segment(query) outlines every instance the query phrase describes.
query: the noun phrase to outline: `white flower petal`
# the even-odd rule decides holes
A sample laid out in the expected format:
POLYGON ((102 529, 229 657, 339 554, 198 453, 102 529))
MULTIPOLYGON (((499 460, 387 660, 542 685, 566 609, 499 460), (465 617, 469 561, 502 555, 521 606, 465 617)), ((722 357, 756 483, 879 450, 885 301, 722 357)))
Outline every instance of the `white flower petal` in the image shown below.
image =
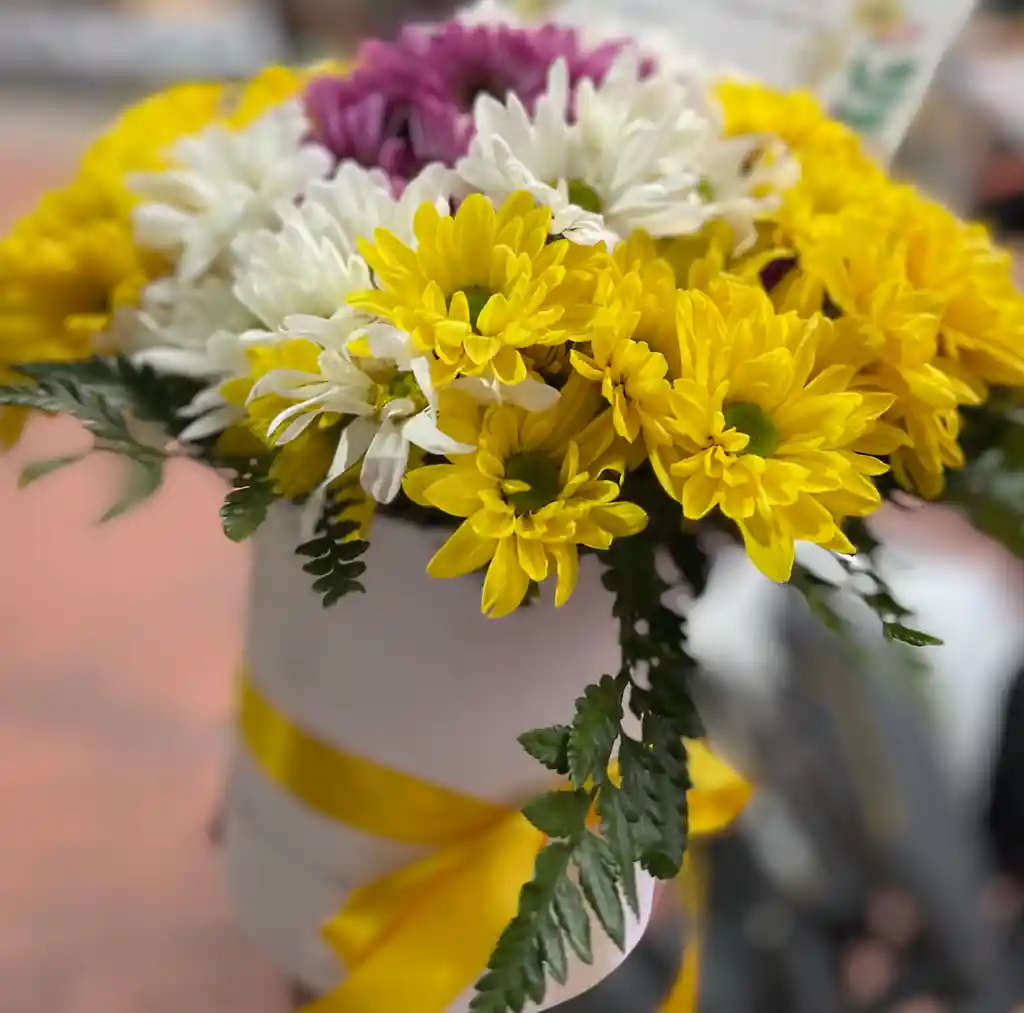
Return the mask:
POLYGON ((582 244, 613 243, 640 228, 657 237, 691 234, 715 217, 736 223, 741 242, 746 241, 757 218, 793 176, 785 158, 763 160, 772 165, 778 160, 785 168, 769 183, 745 171, 742 159, 735 158, 736 140, 722 138, 722 117, 711 98, 707 81, 699 75, 660 71, 643 77, 640 52, 628 45, 617 56, 601 84, 585 79, 575 88, 573 120, 568 117, 569 87, 565 60, 558 60, 550 68, 546 92, 538 99, 532 118, 514 95, 502 103, 485 95, 474 106, 475 135, 467 154, 455 167, 465 185, 499 202, 521 189, 552 210, 552 231, 582 244), (569 182, 585 183, 599 199, 601 214, 569 203, 569 182), (711 204, 700 195, 706 182, 720 198, 711 204))
MULTIPOLYGON (((374 322, 353 333, 353 339, 365 338, 371 356, 378 359, 393 362, 398 370, 404 372, 414 369, 414 357, 411 336, 389 324, 381 322, 374 322)), ((423 357, 417 352, 417 357, 423 357)))
POLYGON ((291 406, 278 414, 268 426, 267 435, 276 445, 281 445, 295 439, 302 434, 317 417, 317 412, 309 410, 316 407, 316 401, 312 399, 291 406))
POLYGON ((157 347, 140 351, 131 356, 132 361, 138 365, 148 366, 160 373, 199 378, 208 376, 209 360, 204 351, 169 347, 157 347))
POLYGON ((286 396, 299 387, 320 380, 320 376, 306 371, 287 369, 276 369, 268 372, 254 382, 247 398, 248 405, 260 397, 272 394, 286 396))
POLYGON ((434 406, 436 394, 433 385, 431 373, 431 359, 421 355, 412 359, 409 364, 409 368, 421 392, 430 405, 434 406))
POLYGON ((503 385, 500 389, 500 395, 505 401, 519 406, 530 412, 540 412, 548 410, 558 402, 561 396, 558 390, 531 377, 525 379, 517 384, 509 386, 503 385))
POLYGON ((224 404, 199 417, 183 430, 177 438, 182 442, 193 442, 207 438, 220 432, 241 421, 244 417, 244 412, 235 406, 224 404))
POLYGON ((413 414, 416 409, 415 403, 409 398, 394 398, 386 403, 380 410, 379 415, 382 422, 388 422, 395 419, 407 417, 413 414))
POLYGON ((174 145, 170 153, 171 165, 165 172, 137 174, 128 181, 142 201, 134 213, 136 238, 141 246, 180 254, 176 274, 182 280, 195 281, 229 252, 242 231, 277 224, 281 203, 294 201, 313 181, 327 173, 334 162, 328 151, 308 141, 309 127, 301 102, 292 100, 276 107, 242 130, 229 130, 217 124, 174 145))
POLYGON ((432 454, 441 455, 471 453, 476 448, 471 445, 456 441, 438 429, 435 420, 428 411, 423 411, 409 419, 403 425, 404 436, 410 443, 432 454))
POLYGON ((410 445, 401 428, 386 420, 368 448, 361 470, 360 483, 365 492, 378 502, 391 503, 398 494, 407 468, 410 445))
POLYGON ((470 395, 486 403, 506 403, 519 405, 528 411, 543 411, 553 406, 559 399, 561 395, 559 391, 531 377, 515 385, 505 385, 493 377, 460 377, 451 383, 451 388, 464 391, 470 395))
POLYGON ((365 455, 378 429, 378 425, 375 420, 367 418, 354 418, 342 431, 337 448, 326 478, 328 482, 342 475, 365 455))

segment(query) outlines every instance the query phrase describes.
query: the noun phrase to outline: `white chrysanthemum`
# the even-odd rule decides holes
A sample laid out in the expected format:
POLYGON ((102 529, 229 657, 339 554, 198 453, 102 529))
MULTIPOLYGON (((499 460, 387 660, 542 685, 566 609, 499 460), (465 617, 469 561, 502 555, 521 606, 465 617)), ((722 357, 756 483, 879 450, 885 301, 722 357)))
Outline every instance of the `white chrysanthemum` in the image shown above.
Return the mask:
POLYGON ((748 249, 757 239, 756 222, 779 205, 782 193, 799 181, 800 167, 779 138, 768 135, 746 135, 721 139, 706 151, 701 162, 701 192, 707 217, 724 220, 731 228, 738 254, 748 249))
POLYGON ((300 103, 290 102, 278 106, 243 130, 232 130, 215 124, 197 135, 179 140, 170 150, 171 167, 163 171, 134 174, 129 184, 142 201, 134 216, 136 237, 141 246, 177 255, 177 276, 185 281, 194 280, 214 265, 240 232, 274 224, 283 201, 288 203, 304 192, 311 182, 328 174, 334 159, 326 149, 307 140, 310 127, 300 103))
POLYGON ((686 152, 706 141, 710 124, 693 109, 683 85, 659 75, 641 80, 636 52, 626 49, 616 60, 602 86, 582 81, 575 95, 576 120, 569 122, 570 92, 565 61, 557 61, 550 72, 547 91, 537 103, 533 118, 514 94, 508 96, 504 104, 487 95, 479 97, 474 113, 477 132, 469 153, 455 168, 465 182, 498 202, 517 191, 525 189, 554 212, 553 230, 582 242, 613 241, 640 227, 658 236, 692 232, 702 221, 695 196, 699 180, 687 163, 686 152))
POLYGON ((142 294, 134 343, 137 350, 133 357, 163 373, 199 378, 213 378, 234 367, 230 364, 225 365, 224 344, 215 339, 226 335, 238 343, 238 336, 255 324, 251 313, 234 297, 231 279, 215 275, 208 275, 194 283, 182 283, 174 278, 163 278, 149 285, 142 294))
POLYGON ((456 442, 437 428, 436 401, 430 378, 430 364, 425 357, 412 355, 406 335, 384 325, 373 329, 361 340, 340 348, 325 348, 318 357, 318 373, 284 369, 271 371, 254 384, 250 400, 272 393, 294 402, 271 422, 267 435, 279 444, 296 438, 325 413, 349 416, 322 489, 362 460, 360 478, 363 489, 379 502, 391 502, 400 490, 412 445, 434 454, 470 453, 474 447, 456 442))
POLYGON ((476 400, 488 404, 512 404, 531 412, 541 412, 552 408, 560 398, 560 391, 539 380, 529 377, 513 385, 502 384, 496 377, 472 376, 462 376, 457 378, 449 385, 451 389, 464 391, 476 400))
MULTIPOLYGON (((553 211, 552 230, 582 243, 614 242, 641 228, 656 237, 692 234, 713 218, 728 217, 742 245, 753 235, 753 221, 773 195, 760 193, 766 180, 760 175, 755 182, 748 174, 748 158, 755 143, 749 140, 743 156, 737 157, 738 143, 722 139, 720 118, 705 94, 671 75, 658 73, 644 77, 636 51, 625 49, 600 85, 584 79, 571 96, 564 61, 557 61, 550 71, 547 91, 538 102, 532 118, 517 97, 509 95, 504 104, 487 95, 479 98, 474 112, 477 134, 467 155, 455 168, 466 185, 500 202, 518 190, 525 190, 553 211)), ((780 180, 784 158, 773 161, 780 180)))
POLYGON ((432 201, 445 214, 453 178, 449 170, 430 166, 411 182, 398 200, 393 196, 387 176, 381 170, 368 170, 350 161, 341 164, 332 178, 310 184, 301 204, 282 208, 280 229, 263 229, 241 235, 232 249, 238 261, 236 296, 269 332, 312 338, 325 346, 342 343, 349 337, 356 322, 368 319, 348 308, 347 294, 373 286, 369 268, 358 251, 358 238, 371 238, 377 228, 385 228, 406 242, 413 243, 413 220, 418 206, 432 201))
POLYGON ((132 359, 165 374, 209 381, 208 385, 182 411, 183 416, 194 420, 179 437, 186 442, 209 437, 239 420, 243 414, 240 409, 228 404, 218 392, 223 379, 245 371, 244 334, 255 322, 249 312, 233 295, 231 279, 211 274, 193 283, 184 283, 175 278, 160 279, 147 287, 142 295, 140 306, 130 322, 130 333, 124 333, 124 346, 133 349, 132 359))

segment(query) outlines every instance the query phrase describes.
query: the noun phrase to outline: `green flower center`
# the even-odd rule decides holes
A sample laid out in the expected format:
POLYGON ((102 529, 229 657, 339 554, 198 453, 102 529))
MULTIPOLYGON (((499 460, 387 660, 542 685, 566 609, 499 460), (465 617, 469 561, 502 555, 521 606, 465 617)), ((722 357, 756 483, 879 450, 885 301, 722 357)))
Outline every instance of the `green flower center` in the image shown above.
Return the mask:
POLYGON ((413 374, 409 372, 395 372, 391 375, 380 376, 376 383, 375 408, 379 412, 390 402, 400 398, 411 399, 419 410, 426 406, 426 401, 413 374))
POLYGON ((715 188, 709 179, 705 177, 700 179, 696 187, 697 193, 703 202, 710 203, 714 201, 715 197, 715 188))
POLYGON ((469 322, 474 333, 478 333, 478 323, 479 317, 494 293, 488 289, 478 286, 470 286, 463 290, 468 306, 469 322))
POLYGON ((779 442, 777 429, 764 410, 755 404, 740 402, 724 406, 725 427, 735 429, 748 436, 749 442, 741 454, 754 454, 763 458, 769 458, 775 453, 779 442))
POLYGON ((387 385, 388 392, 392 398, 408 398, 415 399, 420 396, 420 389, 412 372, 401 372, 395 374, 387 385))
POLYGON ((589 184, 580 179, 570 179, 568 183, 568 197, 572 203, 586 211, 598 214, 602 213, 603 205, 601 197, 589 184))
POLYGON ((512 493, 507 496, 507 502, 519 513, 526 513, 539 510, 556 499, 560 488, 558 464, 546 454, 538 452, 526 452, 513 455, 505 461, 505 479, 523 482, 530 486, 529 490, 512 493))

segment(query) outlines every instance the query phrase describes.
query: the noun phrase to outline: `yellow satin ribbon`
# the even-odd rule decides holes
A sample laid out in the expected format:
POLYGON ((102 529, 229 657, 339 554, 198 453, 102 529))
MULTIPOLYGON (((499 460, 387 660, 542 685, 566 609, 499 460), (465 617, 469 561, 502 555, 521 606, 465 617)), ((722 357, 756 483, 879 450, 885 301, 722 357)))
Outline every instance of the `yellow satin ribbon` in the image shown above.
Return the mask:
POLYGON ((706 902, 706 875, 704 856, 695 848, 687 853, 682 874, 677 881, 684 909, 687 915, 687 941, 677 979, 664 1003, 660 1008, 660 1013, 696 1013, 699 994, 699 975, 702 952, 702 926, 706 902))
MULTIPOLYGON (((699 845, 688 850, 682 872, 676 882, 687 919, 687 939, 678 976, 659 1013, 696 1013, 699 995, 699 976, 702 954, 703 926, 707 900, 707 879, 706 858, 699 845)), ((699 793, 700 804, 695 806, 695 794, 690 792, 690 839, 709 837, 724 828, 745 806, 751 794, 751 786, 705 748, 699 750, 689 749, 691 777, 699 793)))
MULTIPOLYGON (((532 877, 534 861, 547 839, 517 811, 461 794, 347 752, 298 727, 247 678, 242 681, 238 723, 240 738, 266 777, 327 818, 374 836, 433 849, 424 857, 352 892, 342 909, 324 925, 323 934, 348 971, 338 988, 309 1006, 304 1013, 443 1013, 481 974, 501 932, 516 913, 520 887, 532 877)), ((699 742, 688 743, 693 787, 689 794, 691 835, 700 836, 720 830, 736 816, 749 798, 750 786, 699 742)))

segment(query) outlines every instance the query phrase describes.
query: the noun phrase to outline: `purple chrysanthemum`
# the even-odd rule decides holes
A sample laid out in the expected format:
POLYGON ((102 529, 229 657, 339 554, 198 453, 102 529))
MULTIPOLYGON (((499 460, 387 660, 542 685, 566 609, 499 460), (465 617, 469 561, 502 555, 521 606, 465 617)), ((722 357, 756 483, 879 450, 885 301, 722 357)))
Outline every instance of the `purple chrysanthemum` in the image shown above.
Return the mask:
POLYGON ((421 86, 467 112, 471 110, 478 94, 488 94, 503 102, 511 91, 529 108, 544 91, 550 66, 560 57, 566 60, 571 86, 586 77, 601 82, 625 42, 607 42, 592 50, 584 48, 575 29, 551 24, 527 30, 503 24, 472 25, 453 20, 433 30, 411 27, 403 29, 395 43, 369 41, 360 48, 359 66, 386 75, 405 75, 410 67, 417 69, 421 86))
POLYGON ((347 76, 328 76, 315 79, 308 85, 305 97, 306 110, 313 125, 313 136, 340 160, 351 159, 368 168, 380 167, 390 175, 399 189, 429 163, 438 162, 451 165, 466 152, 472 126, 457 107, 425 82, 418 68, 406 66, 393 68, 361 67, 347 76))

